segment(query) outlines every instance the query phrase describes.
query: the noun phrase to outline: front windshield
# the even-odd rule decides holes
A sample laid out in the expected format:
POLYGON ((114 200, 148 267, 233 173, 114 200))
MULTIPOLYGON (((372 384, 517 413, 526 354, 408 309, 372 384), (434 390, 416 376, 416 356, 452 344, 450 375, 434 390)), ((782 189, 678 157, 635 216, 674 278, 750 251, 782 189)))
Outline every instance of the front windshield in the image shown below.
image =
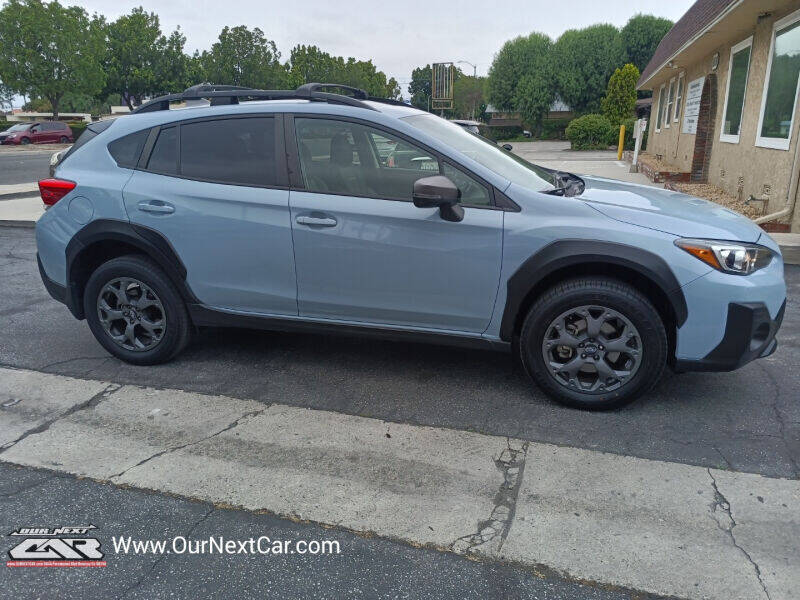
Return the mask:
POLYGON ((30 124, 16 124, 6 130, 9 131, 19 131, 28 129, 30 126, 30 124))
POLYGON ((460 126, 431 114, 407 116, 402 118, 416 128, 455 149, 513 183, 538 191, 549 190, 556 186, 554 176, 547 170, 533 164, 501 148, 492 142, 481 137, 470 133, 460 126))

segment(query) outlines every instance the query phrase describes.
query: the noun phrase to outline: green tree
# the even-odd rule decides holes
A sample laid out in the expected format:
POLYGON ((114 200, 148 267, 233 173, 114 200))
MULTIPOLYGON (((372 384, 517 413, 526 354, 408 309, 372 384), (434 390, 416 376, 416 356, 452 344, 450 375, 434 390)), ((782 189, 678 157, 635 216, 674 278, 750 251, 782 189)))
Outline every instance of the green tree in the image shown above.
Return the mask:
POLYGON ((411 81, 408 87, 412 105, 422 110, 429 110, 430 106, 430 102, 432 81, 432 70, 430 65, 413 69, 412 74, 411 81))
POLYGON ((12 102, 15 95, 13 90, 0 81, 0 110, 12 106, 12 102))
POLYGON ((479 118, 485 112, 486 102, 484 91, 486 83, 486 78, 463 75, 454 81, 454 113, 456 117, 474 119, 479 118))
POLYGON ((621 30, 620 37, 623 49, 625 62, 634 64, 641 73, 651 59, 660 41, 673 26, 673 21, 651 15, 638 14, 633 16, 621 30))
POLYGON ((122 16, 107 27, 108 50, 105 63, 107 77, 105 94, 118 93, 131 110, 135 104, 140 104, 144 96, 173 92, 186 87, 188 59, 183 52, 185 38, 178 28, 168 38, 162 34, 158 16, 154 13, 148 13, 140 7, 133 9, 130 14, 122 16))
POLYGON ((563 33, 553 46, 552 63, 554 76, 558 93, 565 103, 575 112, 584 113, 599 110, 606 91, 608 80, 616 68, 623 63, 623 52, 619 32, 612 24, 598 24, 579 30, 569 30, 563 33))
POLYGON ((552 41, 547 35, 535 32, 527 36, 521 36, 506 42, 495 57, 489 71, 487 86, 488 101, 501 111, 517 111, 524 104, 531 121, 539 121, 551 104, 555 92, 551 76, 551 57, 552 41))
POLYGON ((296 87, 303 84, 315 82, 326 83, 335 83, 363 89, 371 96, 397 98, 400 94, 399 86, 394 78, 387 79, 385 73, 379 71, 371 61, 359 61, 352 57, 346 58, 332 55, 315 46, 299 45, 292 49, 287 67, 291 86, 296 87))
POLYGON ((52 107, 54 116, 58 116, 61 100, 67 92, 79 94, 95 95, 103 89, 105 78, 102 65, 104 50, 104 24, 98 16, 90 19, 85 10, 79 7, 64 7, 55 0, 46 4, 39 0, 9 0, 0 11, 0 80, 16 92, 46 99, 52 107))
POLYGON ((629 63, 616 70, 609 80, 606 96, 603 101, 603 113, 612 125, 619 125, 634 115, 637 96, 636 91, 636 86, 640 73, 635 65, 629 63))
POLYGON ((263 31, 256 27, 251 30, 244 26, 226 27, 221 30, 218 41, 214 43, 209 51, 204 51, 201 56, 201 62, 206 79, 211 83, 269 89, 284 89, 289 81, 287 69, 280 62, 280 55, 274 42, 266 38, 263 31))

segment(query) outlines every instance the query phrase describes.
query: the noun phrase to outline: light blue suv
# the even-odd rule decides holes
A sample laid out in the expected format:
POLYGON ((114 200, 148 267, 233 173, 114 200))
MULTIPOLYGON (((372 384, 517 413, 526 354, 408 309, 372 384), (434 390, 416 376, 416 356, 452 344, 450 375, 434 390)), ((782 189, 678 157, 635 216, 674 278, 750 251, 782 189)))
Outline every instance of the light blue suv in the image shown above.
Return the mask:
POLYGON ((581 408, 610 408, 624 404, 654 387, 667 364, 677 371, 731 370, 774 351, 787 297, 781 255, 775 242, 748 219, 710 202, 664 190, 550 170, 529 163, 454 124, 396 101, 368 98, 364 91, 311 83, 293 91, 268 91, 204 85, 148 102, 130 116, 91 125, 57 167, 54 178, 40 182, 42 198, 50 207, 36 226, 40 274, 49 293, 87 323, 102 346, 122 360, 141 365, 168 361, 186 346, 195 327, 228 326, 289 330, 311 328, 515 350, 533 380, 554 399, 581 408))

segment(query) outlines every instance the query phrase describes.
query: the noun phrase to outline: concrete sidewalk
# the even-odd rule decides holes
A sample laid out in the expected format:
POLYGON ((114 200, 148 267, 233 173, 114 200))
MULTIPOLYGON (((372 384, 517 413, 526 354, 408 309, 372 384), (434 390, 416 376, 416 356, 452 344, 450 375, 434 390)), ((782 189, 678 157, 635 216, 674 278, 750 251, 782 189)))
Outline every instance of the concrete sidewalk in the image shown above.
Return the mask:
POLYGON ((767 598, 774 600, 794 598, 800 582, 800 482, 617 455, 447 429, 409 425, 322 411, 165 389, 141 388, 13 369, 0 369, 0 461, 72 473, 100 480, 305 520, 452 552, 552 569, 574 578, 683 598, 738 599, 767 598))

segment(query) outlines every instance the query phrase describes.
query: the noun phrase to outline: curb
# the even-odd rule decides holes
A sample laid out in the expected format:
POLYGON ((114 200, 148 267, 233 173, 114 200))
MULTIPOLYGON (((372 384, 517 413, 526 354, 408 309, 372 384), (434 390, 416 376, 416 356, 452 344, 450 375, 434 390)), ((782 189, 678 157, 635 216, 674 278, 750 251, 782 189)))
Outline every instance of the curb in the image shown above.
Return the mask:
POLYGON ((35 228, 36 222, 27 220, 0 220, 0 227, 26 228, 31 229, 35 228))

